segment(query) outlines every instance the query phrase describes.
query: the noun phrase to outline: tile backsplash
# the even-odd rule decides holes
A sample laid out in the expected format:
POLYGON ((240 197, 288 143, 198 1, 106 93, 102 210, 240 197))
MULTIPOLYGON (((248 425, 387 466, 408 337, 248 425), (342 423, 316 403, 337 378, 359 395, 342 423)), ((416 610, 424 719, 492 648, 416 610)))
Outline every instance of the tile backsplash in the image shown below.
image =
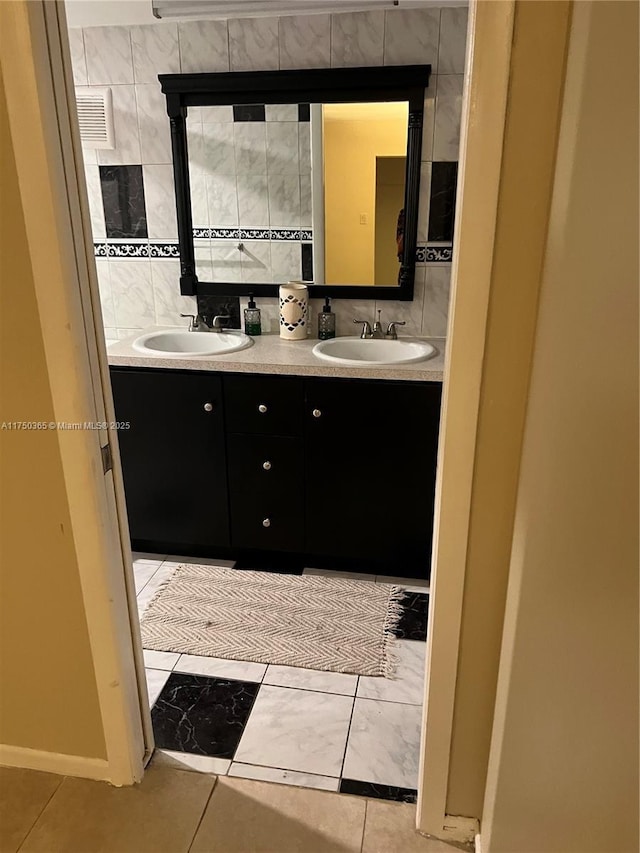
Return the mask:
MULTIPOLYGON (((111 87, 113 100, 116 144, 115 150, 84 150, 86 177, 106 338, 124 337, 149 324, 183 325, 180 313, 194 313, 196 299, 179 294, 179 266, 169 124, 157 75, 163 73, 234 71, 431 63, 432 75, 425 100, 415 297, 412 303, 368 300, 334 300, 338 334, 353 334, 352 317, 383 311, 383 320, 405 320, 404 334, 446 335, 453 218, 466 43, 467 7, 436 8, 290 16, 284 17, 72 29, 69 33, 75 85, 111 87)), ((275 234, 248 232, 241 252, 237 247, 242 222, 228 222, 228 230, 206 231, 211 226, 209 194, 216 199, 215 179, 193 188, 194 226, 198 228, 195 252, 211 266, 212 280, 252 282, 273 280, 273 276, 302 277, 310 266, 310 245, 287 233, 290 221, 269 220, 275 234), (205 218, 201 223, 195 213, 199 209, 205 218)), ((211 107, 203 111, 201 127, 223 135, 225 121, 267 133, 269 122, 305 124, 308 115, 275 115, 271 106, 211 107)), ((276 298, 259 300, 265 332, 278 331, 276 298)), ((267 188, 286 205, 285 173, 277 186, 267 188)), ((320 310, 321 301, 311 300, 312 316, 320 310)), ((291 130, 273 127, 272 136, 276 136, 291 130)))

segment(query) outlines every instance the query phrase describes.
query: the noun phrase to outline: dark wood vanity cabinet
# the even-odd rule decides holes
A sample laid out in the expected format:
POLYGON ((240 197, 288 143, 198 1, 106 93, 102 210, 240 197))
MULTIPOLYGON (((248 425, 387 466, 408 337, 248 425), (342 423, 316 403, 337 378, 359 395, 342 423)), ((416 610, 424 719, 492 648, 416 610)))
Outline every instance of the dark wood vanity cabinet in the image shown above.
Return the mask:
POLYGON ((152 550, 152 543, 170 543, 177 554, 187 553, 194 543, 202 549, 230 545, 225 436, 221 379, 217 375, 180 371, 165 371, 111 367, 111 380, 117 420, 131 424, 118 432, 131 539, 135 543, 144 543, 142 550, 152 550))
POLYGON ((219 556, 261 551, 299 554, 306 563, 409 576, 429 572, 441 384, 373 380, 287 377, 111 367, 116 417, 132 424, 119 435, 131 536, 135 549, 219 556))
POLYGON ((417 568, 422 574, 431 546, 441 386, 435 383, 426 384, 386 381, 314 379, 307 383, 305 424, 306 436, 306 549, 312 554, 360 559, 396 568, 399 574, 412 575, 417 568))

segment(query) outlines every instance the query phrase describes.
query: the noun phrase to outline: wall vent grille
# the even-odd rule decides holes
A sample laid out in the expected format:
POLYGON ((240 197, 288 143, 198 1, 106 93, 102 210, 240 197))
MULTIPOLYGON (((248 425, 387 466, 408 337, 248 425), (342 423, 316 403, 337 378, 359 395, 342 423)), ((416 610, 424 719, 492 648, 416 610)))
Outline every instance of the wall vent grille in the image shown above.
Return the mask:
POLYGON ((108 86, 103 88, 91 87, 76 87, 76 94, 77 109, 81 140, 83 147, 94 149, 115 149, 115 139, 111 90, 108 86))

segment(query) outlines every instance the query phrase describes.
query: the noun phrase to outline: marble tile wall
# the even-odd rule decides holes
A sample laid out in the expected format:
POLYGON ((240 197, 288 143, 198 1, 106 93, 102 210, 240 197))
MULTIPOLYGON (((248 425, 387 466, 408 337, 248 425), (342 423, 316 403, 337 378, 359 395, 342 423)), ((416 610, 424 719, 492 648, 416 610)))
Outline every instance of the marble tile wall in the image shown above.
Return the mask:
MULTIPOLYGON (((303 238, 294 232, 311 228, 311 175, 309 105, 286 104, 276 105, 253 104, 219 108, 192 108, 188 116, 187 129, 194 228, 199 235, 196 273, 201 281, 283 282, 302 276, 303 238), (219 231, 239 228, 244 230, 243 243, 251 242, 246 229, 260 233, 260 240, 266 243, 260 251, 261 263, 257 270, 249 262, 249 256, 239 246, 239 236, 226 243, 219 231), (291 232, 286 242, 281 239, 283 228, 291 232), (214 229, 207 244, 204 233, 206 229, 214 229), (235 270, 230 262, 236 257, 235 270)), ((313 279, 310 272, 305 280, 313 279)))
MULTIPOLYGON (((177 237, 171 178, 171 147, 164 100, 156 76, 161 73, 260 70, 431 62, 433 75, 425 101, 418 242, 427 244, 433 163, 452 163, 458 160, 459 130, 465 63, 467 7, 449 7, 414 10, 396 10, 217 21, 154 24, 146 26, 73 29, 69 32, 75 84, 112 87, 116 144, 115 150, 85 150, 85 167, 94 240, 99 245, 97 263, 105 329, 108 340, 126 336, 150 323, 181 324, 180 312, 193 312, 196 299, 179 295, 179 264, 174 254, 177 237), (100 166, 142 166, 148 237, 138 251, 126 246, 127 257, 119 257, 118 240, 108 242, 100 180, 100 166)), ((439 336, 446 334, 450 266, 449 255, 436 245, 421 251, 426 262, 417 266, 415 298, 412 303, 366 300, 334 300, 339 335, 353 333, 352 318, 357 315, 372 316, 380 308, 386 320, 405 319, 403 332, 439 336)), ((213 280, 264 281, 264 270, 283 267, 290 261, 286 245, 273 251, 273 244, 248 240, 239 258, 235 243, 223 242, 213 257, 211 244, 195 248, 211 264, 213 280)), ((222 193, 217 178, 193 196, 194 218, 208 227, 207 192, 222 193)), ((262 300, 264 329, 277 331, 277 300, 262 300)), ((203 124, 218 125, 234 119, 230 107, 209 108, 203 124)), ((287 173, 272 176, 274 198, 285 199, 287 173)), ((274 130, 270 152, 273 158, 281 141, 274 130)), ((227 217, 232 225, 236 219, 231 212, 227 217)), ((299 216, 309 216, 303 205, 299 216)), ((311 304, 314 314, 321 307, 311 304)), ((272 212, 277 222, 277 204, 272 212)))

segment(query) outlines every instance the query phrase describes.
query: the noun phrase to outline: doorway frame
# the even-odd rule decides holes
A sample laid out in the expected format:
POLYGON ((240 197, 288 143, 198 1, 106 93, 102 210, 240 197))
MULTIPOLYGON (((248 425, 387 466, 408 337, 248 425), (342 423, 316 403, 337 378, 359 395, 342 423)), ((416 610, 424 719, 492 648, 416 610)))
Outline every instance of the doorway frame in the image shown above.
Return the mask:
MULTIPOLYGON (((64 4, 45 0, 0 3, 2 74, 8 112, 39 315, 36 321, 40 323, 54 412, 58 422, 107 424, 115 422, 102 320, 82 154, 78 125, 64 4), (63 288, 51 288, 51 279, 65 283, 63 288)), ((142 779, 144 768, 153 751, 153 736, 144 669, 125 501, 117 439, 112 428, 56 430, 66 489, 104 736, 106 759, 43 752, 19 747, 0 746, 0 762, 9 765, 109 781, 115 785, 129 785, 142 779), (111 469, 104 470, 103 447, 110 448, 111 469)))
MULTIPOLYGON (((475 821, 446 814, 450 750, 466 562, 469 515, 505 119, 515 1, 470 0, 457 207, 458 223, 453 265, 436 496, 435 528, 417 822, 419 831, 451 840, 469 840, 475 821)), ((63 4, 24 0, 2 6, 2 25, 11 24, 11 38, 4 39, 6 70, 4 77, 12 130, 29 143, 17 147, 17 163, 29 234, 31 259, 36 275, 38 301, 54 407, 68 420, 92 420, 101 409, 110 421, 114 418, 92 245, 77 126, 73 118, 74 94, 63 4), (52 257, 42 255, 43 232, 48 232, 67 285, 62 292, 51 293, 42 283, 52 257), (33 187, 33 158, 46 167, 48 206, 40 203, 43 186, 33 187), (78 377, 74 388, 70 388, 69 375, 78 377)), ((58 433, 70 504, 107 749, 105 765, 92 770, 94 777, 125 785, 139 781, 153 745, 134 592, 133 575, 117 442, 110 439, 113 457, 113 485, 105 487, 96 435, 86 434, 78 457, 78 444, 58 433), (95 522, 116 516, 114 525, 99 525, 95 522)), ((89 768, 57 765, 52 760, 44 770, 89 776, 89 768)))

